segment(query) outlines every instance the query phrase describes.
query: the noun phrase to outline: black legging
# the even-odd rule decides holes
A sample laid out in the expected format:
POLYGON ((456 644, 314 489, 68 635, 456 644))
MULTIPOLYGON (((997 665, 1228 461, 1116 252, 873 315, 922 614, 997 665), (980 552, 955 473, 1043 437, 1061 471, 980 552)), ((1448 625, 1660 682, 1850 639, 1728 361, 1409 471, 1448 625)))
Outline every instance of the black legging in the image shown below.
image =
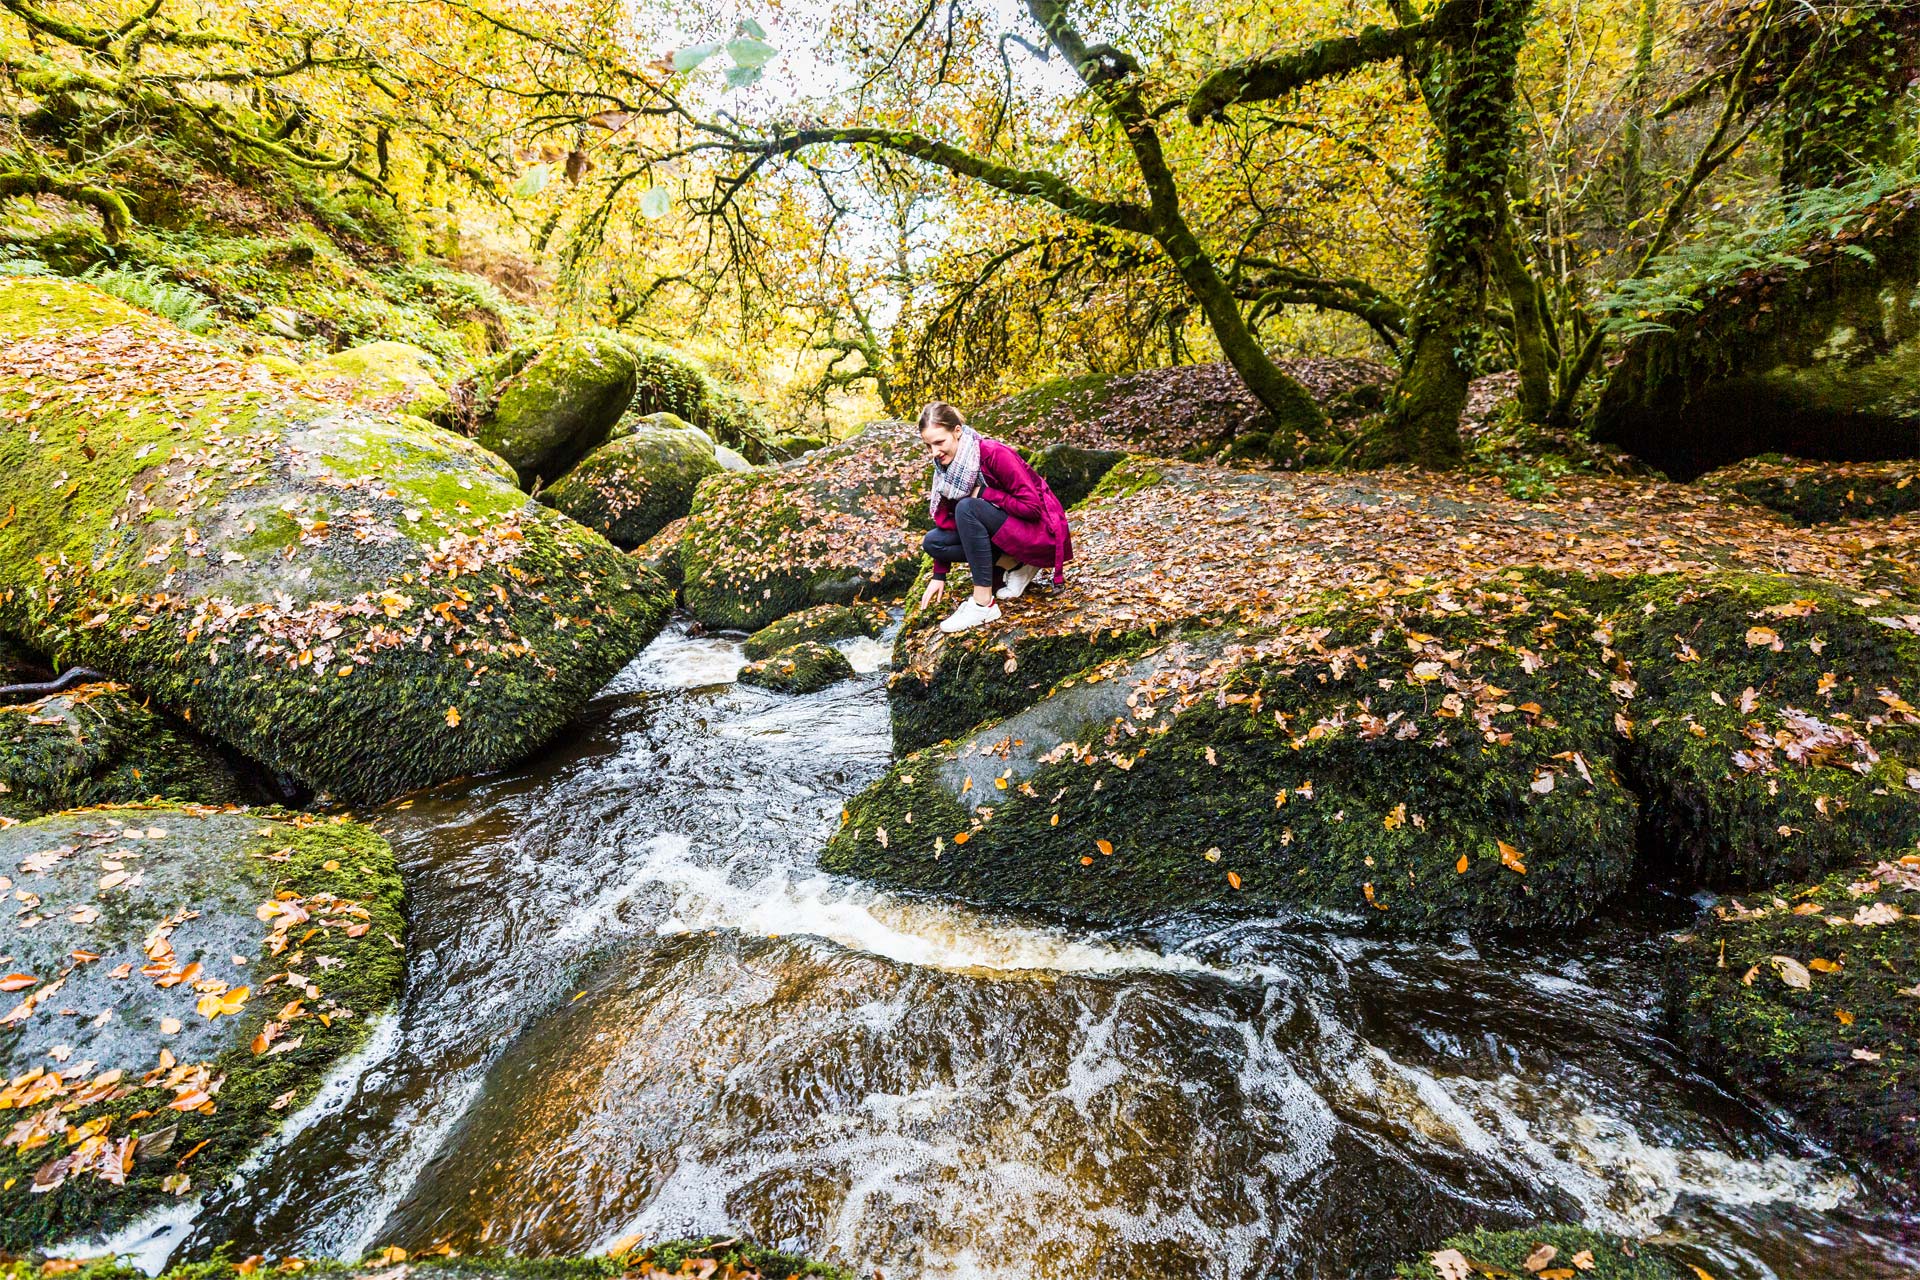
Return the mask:
POLYGON ((990 539, 1008 519, 1007 513, 985 499, 969 497, 959 500, 954 509, 955 530, 934 528, 923 538, 923 548, 935 561, 948 564, 963 560, 967 563, 974 585, 993 586, 996 554, 990 539))

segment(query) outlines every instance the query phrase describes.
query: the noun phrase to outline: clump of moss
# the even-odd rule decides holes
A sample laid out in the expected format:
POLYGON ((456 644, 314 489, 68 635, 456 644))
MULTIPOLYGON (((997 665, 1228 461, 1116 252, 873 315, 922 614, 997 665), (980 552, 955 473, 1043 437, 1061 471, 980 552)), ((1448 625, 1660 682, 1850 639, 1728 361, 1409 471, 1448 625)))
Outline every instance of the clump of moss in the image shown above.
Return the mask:
POLYGON ((749 636, 744 646, 745 657, 757 661, 803 641, 829 642, 856 637, 878 637, 891 621, 887 607, 875 604, 837 605, 828 604, 806 609, 770 624, 749 636))
POLYGON ((49 917, 15 940, 13 965, 41 981, 20 993, 0 1104, 18 1119, 0 1145, 0 1248, 18 1251, 82 1230, 112 1230, 158 1204, 218 1183, 316 1093, 327 1070, 365 1043, 370 1021, 396 997, 403 975, 403 889, 391 849, 380 837, 352 822, 262 811, 145 805, 80 810, 0 830, 0 857, 40 896, 49 917), (77 1023, 37 1007, 55 992, 90 1016, 77 1023), (50 1038, 73 1042, 72 1065, 47 1070, 50 1038), (227 950, 252 952, 248 967, 231 966, 227 950), (107 862, 119 868, 95 882, 107 862))
POLYGON ((854 674, 849 660, 838 648, 813 641, 801 641, 743 667, 738 676, 739 682, 786 694, 808 694, 827 687, 854 674))
POLYGON ((1395 1267, 1396 1280, 1443 1280, 1444 1273, 1433 1262, 1435 1254, 1458 1254, 1470 1272, 1476 1275, 1523 1277, 1546 1275, 1563 1280, 1562 1273, 1585 1280, 1683 1280, 1686 1272, 1659 1248, 1605 1233, 1568 1225, 1545 1224, 1523 1229, 1499 1230, 1480 1228, 1443 1240, 1438 1247, 1395 1267))
POLYGON ((300 367, 304 374, 322 383, 340 385, 348 400, 378 408, 386 408, 434 421, 445 419, 451 412, 451 399, 443 384, 444 374, 433 354, 407 343, 381 341, 347 349, 300 367))
POLYGON ((1118 450, 1085 448, 1071 443, 1060 442, 1037 449, 1021 449, 1022 454, 1045 481, 1064 507, 1072 507, 1088 496, 1100 481, 1125 455, 1118 450))
POLYGON ((87 684, 25 704, 0 706, 0 813, 17 818, 35 817, 59 810, 161 797, 212 804, 239 802, 246 791, 219 753, 187 729, 137 702, 127 686, 109 682, 87 684))
POLYGON ((1650 841, 1671 864, 1664 869, 1685 884, 1765 885, 1858 861, 1872 850, 1911 845, 1920 835, 1920 808, 1908 779, 1920 764, 1920 720, 1911 708, 1920 697, 1920 635, 1907 628, 1917 608, 1802 578, 1725 574, 1704 578, 1648 578, 1623 605, 1610 629, 1611 645, 1626 662, 1622 716, 1630 735, 1621 764, 1643 798, 1650 841))
POLYGON ((1769 455, 1722 467, 1696 482, 1709 489, 1736 494, 1807 525, 1855 519, 1882 519, 1920 509, 1920 465, 1911 460, 1855 463, 1808 462, 1776 455, 1769 455))
POLYGON ((668 413, 641 420, 632 431, 593 450, 556 483, 541 492, 541 500, 624 548, 638 547, 664 527, 687 514, 701 479, 720 471, 711 439, 668 413))
POLYGON ((1666 1011, 1674 1036, 1694 1062, 1791 1113, 1814 1134, 1870 1166, 1909 1197, 1920 1192, 1920 855, 1909 847, 1814 880, 1736 896, 1702 914, 1692 929, 1671 939, 1665 958, 1666 1011))

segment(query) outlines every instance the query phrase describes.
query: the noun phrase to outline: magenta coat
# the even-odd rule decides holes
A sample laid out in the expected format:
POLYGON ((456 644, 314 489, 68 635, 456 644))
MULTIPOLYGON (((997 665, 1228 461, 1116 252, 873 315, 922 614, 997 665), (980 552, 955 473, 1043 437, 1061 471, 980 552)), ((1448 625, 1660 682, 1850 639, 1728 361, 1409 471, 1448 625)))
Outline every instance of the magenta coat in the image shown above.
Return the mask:
MULTIPOLYGON (((1052 568, 1055 586, 1064 583, 1063 567, 1073 554, 1065 509, 1045 481, 1012 447, 983 436, 980 443, 982 488, 979 496, 1009 515, 991 540, 996 549, 1027 564, 1052 568)), ((935 523, 942 529, 954 530, 954 500, 942 498, 934 515, 935 523)), ((936 560, 934 570, 936 577, 944 577, 948 566, 936 560)))

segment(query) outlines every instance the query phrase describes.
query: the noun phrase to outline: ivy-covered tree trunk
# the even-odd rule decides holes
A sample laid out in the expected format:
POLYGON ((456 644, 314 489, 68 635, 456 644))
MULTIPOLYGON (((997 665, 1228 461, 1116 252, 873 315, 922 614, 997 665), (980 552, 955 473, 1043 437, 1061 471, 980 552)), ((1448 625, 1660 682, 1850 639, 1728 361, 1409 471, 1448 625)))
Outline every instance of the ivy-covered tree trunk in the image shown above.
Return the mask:
POLYGON ((1782 101, 1781 187, 1789 191, 1844 184, 1894 157, 1900 137, 1906 90, 1915 73, 1916 42, 1920 42, 1920 11, 1908 0, 1850 5, 1808 21, 1801 36, 1814 44, 1807 74, 1795 77, 1782 101))
POLYGON ((1505 232, 1504 189, 1514 143, 1513 114, 1518 56, 1528 19, 1530 0, 1480 0, 1451 6, 1426 70, 1427 97, 1437 132, 1436 154, 1425 180, 1426 266, 1412 306, 1411 349, 1400 383, 1392 423, 1399 451, 1422 465, 1441 466, 1456 461, 1462 452, 1458 426, 1484 325, 1486 292, 1495 240, 1505 232))
POLYGON ((1543 423, 1550 412, 1553 399, 1552 371, 1554 358, 1546 322, 1546 308, 1541 288, 1524 260, 1519 237, 1521 233, 1509 213, 1501 218, 1500 228, 1490 244, 1491 253, 1510 303, 1513 347, 1519 379, 1519 405, 1527 422, 1543 423))

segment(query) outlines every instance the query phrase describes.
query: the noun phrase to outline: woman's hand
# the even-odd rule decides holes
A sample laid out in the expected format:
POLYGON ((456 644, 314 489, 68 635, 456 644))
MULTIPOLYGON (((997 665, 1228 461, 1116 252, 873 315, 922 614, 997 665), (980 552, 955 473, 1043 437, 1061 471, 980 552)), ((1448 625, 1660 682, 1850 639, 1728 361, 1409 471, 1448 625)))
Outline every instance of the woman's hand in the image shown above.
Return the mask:
POLYGON ((943 594, 945 583, 943 578, 931 578, 928 583, 923 593, 920 603, 920 608, 925 609, 929 607, 943 594))

